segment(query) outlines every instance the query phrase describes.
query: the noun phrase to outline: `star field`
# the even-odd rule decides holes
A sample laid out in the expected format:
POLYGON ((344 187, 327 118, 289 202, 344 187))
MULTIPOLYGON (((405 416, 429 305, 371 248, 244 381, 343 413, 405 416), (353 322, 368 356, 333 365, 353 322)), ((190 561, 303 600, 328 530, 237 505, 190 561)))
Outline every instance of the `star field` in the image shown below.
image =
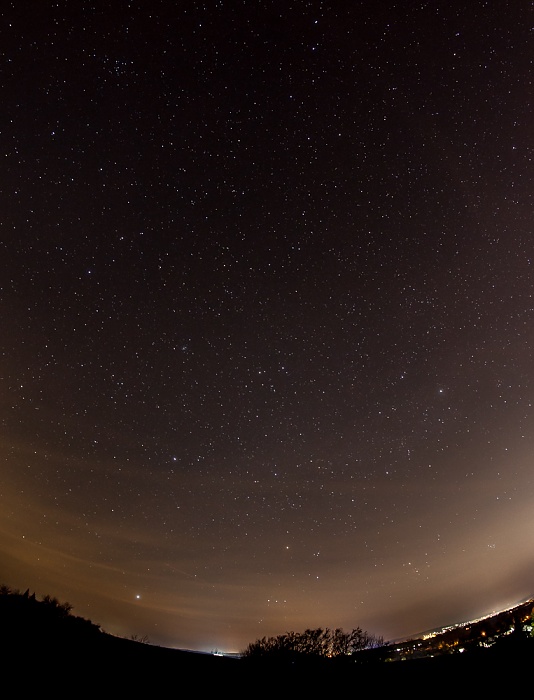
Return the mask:
POLYGON ((531 70, 532 7, 526 2, 420 2, 138 1, 69 3, 62 1, 7 3, 1 11, 0 320, 1 324, 0 387, 0 577, 3 583, 70 601, 74 611, 118 635, 147 635, 152 643, 182 648, 240 650, 259 637, 318 626, 366 629, 389 640, 490 612, 533 594, 534 304, 533 294, 531 70))

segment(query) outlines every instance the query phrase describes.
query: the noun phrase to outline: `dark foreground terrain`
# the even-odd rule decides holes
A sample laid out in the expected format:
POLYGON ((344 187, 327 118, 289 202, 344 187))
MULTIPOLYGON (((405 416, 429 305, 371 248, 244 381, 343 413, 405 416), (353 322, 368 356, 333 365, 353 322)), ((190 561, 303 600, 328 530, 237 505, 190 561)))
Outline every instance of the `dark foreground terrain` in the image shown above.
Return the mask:
POLYGON ((108 635, 90 621, 71 615, 70 608, 50 599, 45 603, 36 601, 32 595, 0 595, 0 662, 3 696, 29 698, 52 694, 54 698, 127 697, 165 698, 188 697, 210 698, 228 694, 232 698, 324 698, 339 693, 354 698, 372 692, 379 697, 409 693, 416 696, 445 697, 507 697, 518 692, 530 697, 534 670, 534 639, 524 634, 505 636, 489 648, 476 647, 466 652, 405 661, 382 661, 379 654, 357 654, 354 658, 312 660, 308 658, 279 661, 240 659, 165 648, 108 635))
POLYGON ((534 650, 531 640, 474 652, 417 660, 391 662, 347 663, 308 661, 300 663, 274 664, 163 648, 111 636, 101 633, 99 638, 89 640, 49 639, 45 637, 3 638, 1 660, 3 671, 3 681, 13 688, 14 694, 28 697, 34 693, 53 692, 55 697, 126 696, 132 694, 149 697, 186 696, 208 697, 229 693, 233 698, 282 697, 316 697, 329 696, 334 692, 343 692, 355 697, 370 690, 381 697, 386 693, 408 692, 441 697, 464 697, 472 693, 477 697, 488 692, 490 697, 507 697, 510 693, 530 691, 534 666, 534 650))

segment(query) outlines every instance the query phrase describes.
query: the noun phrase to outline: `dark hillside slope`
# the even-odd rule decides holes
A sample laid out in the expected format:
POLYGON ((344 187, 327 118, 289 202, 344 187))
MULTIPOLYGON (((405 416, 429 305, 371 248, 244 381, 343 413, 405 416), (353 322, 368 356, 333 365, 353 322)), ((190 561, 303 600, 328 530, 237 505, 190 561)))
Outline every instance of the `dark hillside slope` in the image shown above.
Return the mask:
POLYGON ((224 657, 159 647, 105 634, 98 625, 71 615, 68 608, 51 599, 44 603, 25 595, 0 596, 0 658, 3 684, 24 695, 36 692, 52 691, 56 697, 66 697, 117 694, 121 696, 141 693, 151 698, 166 697, 170 692, 190 696, 192 691, 202 697, 229 691, 234 698, 302 697, 307 694, 311 698, 340 691, 357 695, 370 689, 380 694, 406 691, 431 693, 438 696, 490 692, 505 684, 506 693, 527 691, 531 684, 530 678, 534 664, 534 640, 523 635, 505 637, 490 648, 417 660, 386 662, 375 659, 357 662, 348 660, 337 663, 331 660, 294 662, 281 664, 224 657))

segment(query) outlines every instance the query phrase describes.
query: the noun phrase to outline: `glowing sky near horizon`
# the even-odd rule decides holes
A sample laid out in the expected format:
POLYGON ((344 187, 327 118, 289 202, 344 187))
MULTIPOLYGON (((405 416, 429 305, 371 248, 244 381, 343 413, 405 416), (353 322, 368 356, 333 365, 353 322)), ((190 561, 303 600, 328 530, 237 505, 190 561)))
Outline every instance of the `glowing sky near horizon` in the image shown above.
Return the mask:
POLYGON ((6 3, 1 13, 0 328, 0 583, 55 596, 109 632, 178 648, 236 651, 260 637, 321 626, 365 629, 391 640, 502 609, 534 594, 534 346, 531 74, 532 3, 248 1, 105 2, 6 3))

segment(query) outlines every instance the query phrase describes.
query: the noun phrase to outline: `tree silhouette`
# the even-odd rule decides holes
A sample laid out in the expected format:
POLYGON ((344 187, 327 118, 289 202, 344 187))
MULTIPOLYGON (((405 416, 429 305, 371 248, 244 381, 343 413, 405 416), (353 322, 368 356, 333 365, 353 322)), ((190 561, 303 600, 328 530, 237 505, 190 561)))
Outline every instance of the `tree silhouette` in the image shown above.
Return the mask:
POLYGON ((241 656, 246 659, 294 660, 307 658, 326 659, 349 657, 361 651, 382 646, 384 642, 382 638, 374 636, 358 627, 346 633, 340 628, 333 629, 325 628, 308 629, 301 633, 290 632, 273 637, 264 637, 248 645, 241 656))
POLYGON ((66 617, 71 614, 72 609, 72 605, 68 602, 62 603, 56 598, 48 595, 45 595, 42 600, 43 604, 56 613, 58 617, 66 617))

